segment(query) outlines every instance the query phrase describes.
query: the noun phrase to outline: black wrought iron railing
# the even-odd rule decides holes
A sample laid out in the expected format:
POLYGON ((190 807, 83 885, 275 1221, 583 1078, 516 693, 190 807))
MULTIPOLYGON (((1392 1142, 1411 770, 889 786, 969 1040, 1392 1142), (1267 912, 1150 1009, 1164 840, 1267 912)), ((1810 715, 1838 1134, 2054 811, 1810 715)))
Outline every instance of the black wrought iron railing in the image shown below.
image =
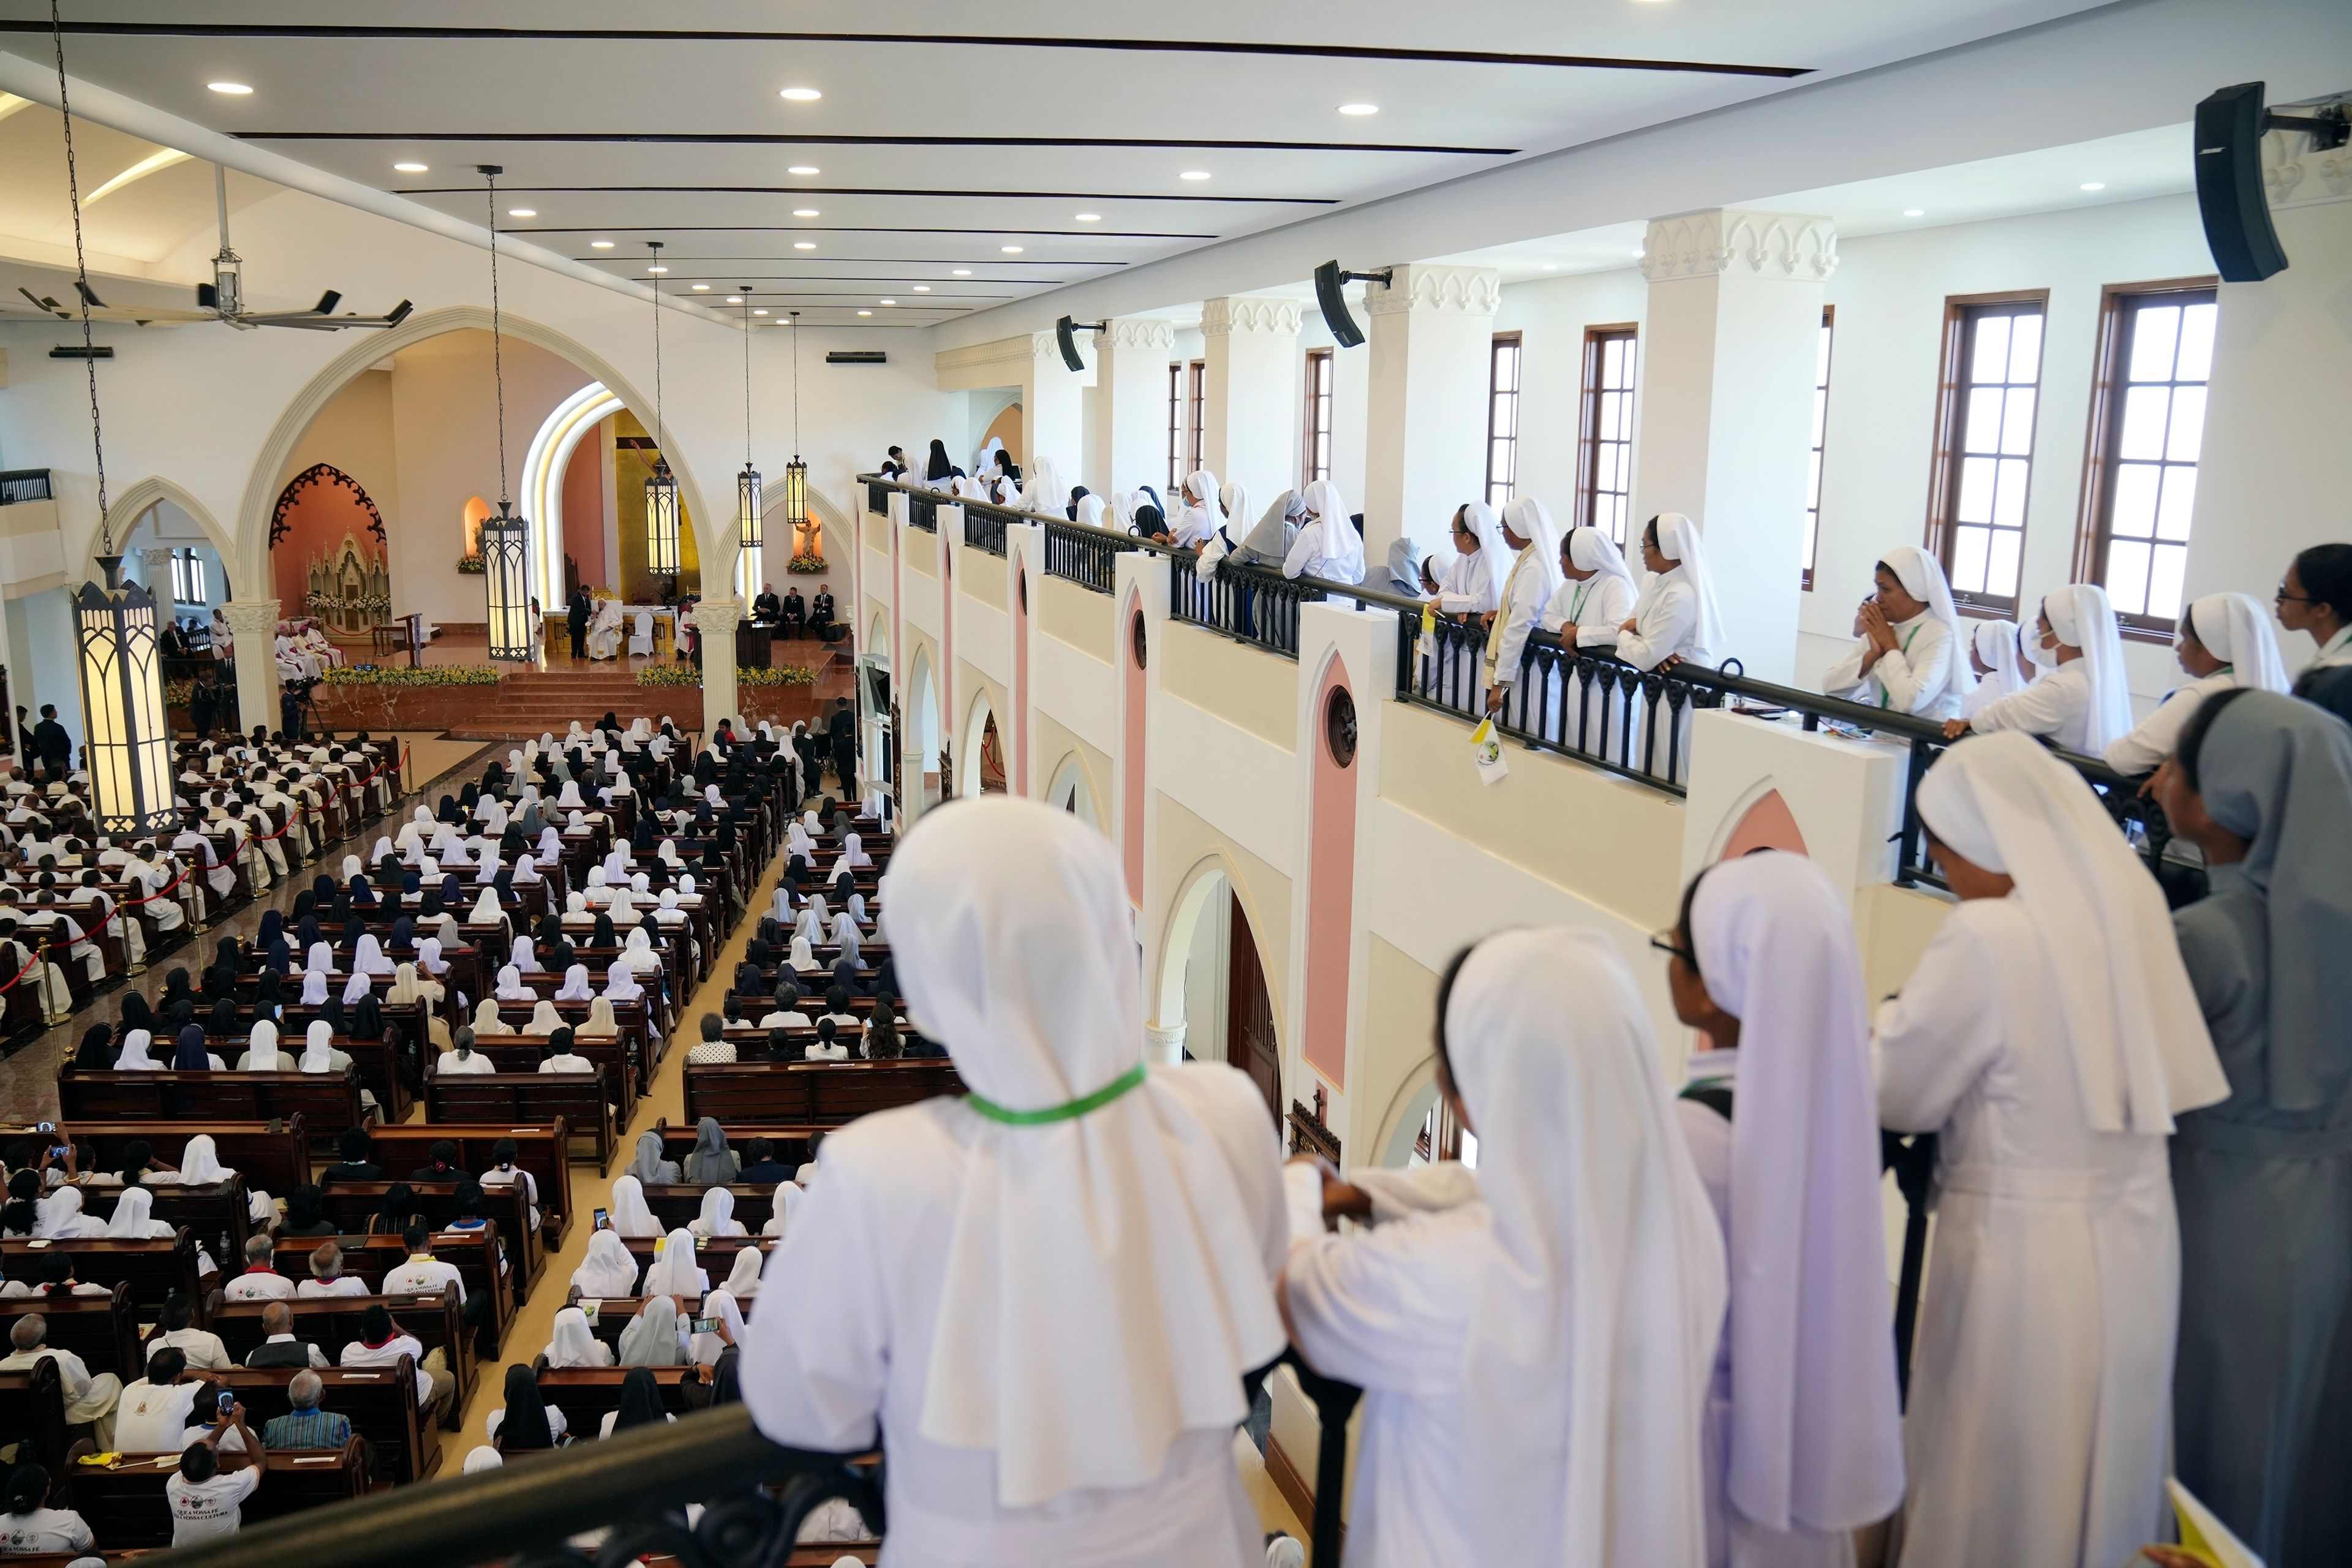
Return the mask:
POLYGON ((50 500, 53 496, 50 469, 0 470, 0 505, 50 500))
POLYGON ((1045 524, 1045 574, 1075 584, 1107 596, 1115 593, 1117 555, 1133 547, 1135 542, 1104 531, 1071 522, 1048 520, 1045 524))
POLYGON ((870 513, 887 517, 888 512, 888 498, 891 487, 885 481, 875 476, 864 476, 867 510, 870 513))
POLYGON ((999 558, 1006 556, 1007 524, 1027 521, 1025 513, 970 501, 962 503, 964 541, 966 545, 999 558))
POLYGON ((1301 603, 1322 599, 1324 594, 1308 581, 1285 578, 1280 574, 1223 563, 1213 575, 1202 576, 1194 555, 1188 553, 1171 556, 1171 618, 1213 631, 1295 660, 1298 653, 1298 613, 1301 603))
POLYGON ((916 493, 910 490, 908 494, 908 521, 910 526, 924 531, 937 533, 937 497, 916 493))

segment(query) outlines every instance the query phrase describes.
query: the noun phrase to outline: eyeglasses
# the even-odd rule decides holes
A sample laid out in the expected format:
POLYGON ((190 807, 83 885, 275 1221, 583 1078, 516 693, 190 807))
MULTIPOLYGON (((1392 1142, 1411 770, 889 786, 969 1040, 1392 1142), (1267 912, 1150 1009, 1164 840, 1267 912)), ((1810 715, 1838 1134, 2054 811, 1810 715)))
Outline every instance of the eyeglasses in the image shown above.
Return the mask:
POLYGON ((2290 594, 2283 580, 2275 591, 2274 600, 2279 603, 2293 602, 2309 604, 2317 602, 2309 595, 2290 594))
POLYGON ((1649 939, 1649 945, 1653 949, 1680 959, 1696 971, 1698 966, 1695 953, 1674 940, 1677 933, 1671 928, 1653 932, 1649 939))

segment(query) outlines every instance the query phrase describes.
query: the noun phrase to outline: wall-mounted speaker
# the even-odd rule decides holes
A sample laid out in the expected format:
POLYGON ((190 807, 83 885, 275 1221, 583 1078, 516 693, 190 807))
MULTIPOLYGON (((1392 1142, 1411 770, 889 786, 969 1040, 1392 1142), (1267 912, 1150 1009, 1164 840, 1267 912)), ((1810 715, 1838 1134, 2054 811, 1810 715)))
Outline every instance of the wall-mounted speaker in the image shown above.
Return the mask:
POLYGON ((1076 331, 1101 331, 1105 323, 1078 323, 1066 315, 1058 319, 1055 329, 1060 353, 1066 367, 1074 373, 1084 372, 1087 367, 1076 341, 1076 331))
POLYGON ((1386 268, 1364 272, 1343 271, 1335 258, 1316 268, 1314 279, 1318 308, 1339 348, 1353 348, 1366 342, 1364 333, 1352 318, 1344 297, 1344 285, 1350 280, 1377 280, 1388 285, 1392 277, 1392 269, 1386 268))
POLYGON ((2195 177, 2203 228, 2221 279, 2234 282, 2262 281, 2289 265, 2277 237, 2268 208, 2261 162, 2261 144, 2264 131, 2263 82, 2251 82, 2220 89, 2197 105, 2194 125, 2195 177))

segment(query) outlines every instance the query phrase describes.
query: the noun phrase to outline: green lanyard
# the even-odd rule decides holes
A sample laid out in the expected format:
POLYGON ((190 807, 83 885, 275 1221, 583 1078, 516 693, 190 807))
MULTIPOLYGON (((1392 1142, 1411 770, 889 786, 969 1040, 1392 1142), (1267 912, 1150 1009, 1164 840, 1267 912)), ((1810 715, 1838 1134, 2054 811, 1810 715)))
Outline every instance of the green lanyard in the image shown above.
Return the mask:
POLYGON ((1109 1103, 1143 1083, 1147 1077, 1147 1067, 1139 1061, 1134 1068, 1100 1089, 1058 1106, 1036 1110, 1015 1110, 1002 1107, 974 1092, 967 1092, 964 1102, 982 1116, 1007 1126, 1036 1126, 1076 1119, 1109 1103))
POLYGON ((1567 622, 1569 627, 1572 628, 1580 624, 1580 615, 1581 609, 1591 591, 1591 581, 1587 582, 1580 585, 1573 600, 1567 622))
MULTIPOLYGON (((1905 636, 1900 650, 1907 655, 1908 648, 1920 628, 1916 625, 1905 636)), ((1883 710, 1890 706, 1890 701, 1884 679, 1881 677, 1881 694, 1879 704, 1883 710)))

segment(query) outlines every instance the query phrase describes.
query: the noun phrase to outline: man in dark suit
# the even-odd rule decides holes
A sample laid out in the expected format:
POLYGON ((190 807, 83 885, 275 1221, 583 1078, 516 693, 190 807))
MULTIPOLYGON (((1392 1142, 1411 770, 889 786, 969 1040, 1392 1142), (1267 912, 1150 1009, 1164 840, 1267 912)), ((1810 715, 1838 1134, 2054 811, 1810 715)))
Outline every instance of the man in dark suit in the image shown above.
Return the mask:
POLYGON ((833 747, 835 764, 842 795, 854 801, 856 797, 856 720, 848 698, 836 698, 835 708, 828 721, 828 730, 833 747))
POLYGON ((583 584, 577 587, 568 608, 567 622, 572 658, 582 661, 586 657, 585 638, 593 609, 587 586, 583 584))
POLYGON ((781 601, 774 592, 772 584, 763 584, 761 593, 755 597, 752 607, 752 618, 759 622, 774 623, 780 619, 782 612, 781 601))
POLYGON ((291 1310, 283 1300, 269 1302, 261 1317, 266 1337, 265 1342, 248 1353, 244 1363, 248 1368, 286 1368, 323 1367, 330 1364, 318 1346, 298 1340, 292 1332, 293 1321, 291 1310))
POLYGON ((45 766, 70 769, 71 739, 58 719, 54 704, 44 704, 40 710, 41 720, 34 728, 32 738, 34 750, 45 766))
POLYGON ((820 588, 813 603, 809 626, 811 633, 821 640, 828 640, 835 613, 835 604, 833 596, 827 589, 820 588))
POLYGON ((793 1171, 775 1160, 772 1142, 764 1138, 750 1139, 747 1150, 748 1161, 736 1178, 739 1184, 771 1186, 792 1178, 793 1171))
POLYGON ((782 602, 781 623, 787 637, 797 636, 807 621, 805 602, 796 585, 790 585, 782 602))

